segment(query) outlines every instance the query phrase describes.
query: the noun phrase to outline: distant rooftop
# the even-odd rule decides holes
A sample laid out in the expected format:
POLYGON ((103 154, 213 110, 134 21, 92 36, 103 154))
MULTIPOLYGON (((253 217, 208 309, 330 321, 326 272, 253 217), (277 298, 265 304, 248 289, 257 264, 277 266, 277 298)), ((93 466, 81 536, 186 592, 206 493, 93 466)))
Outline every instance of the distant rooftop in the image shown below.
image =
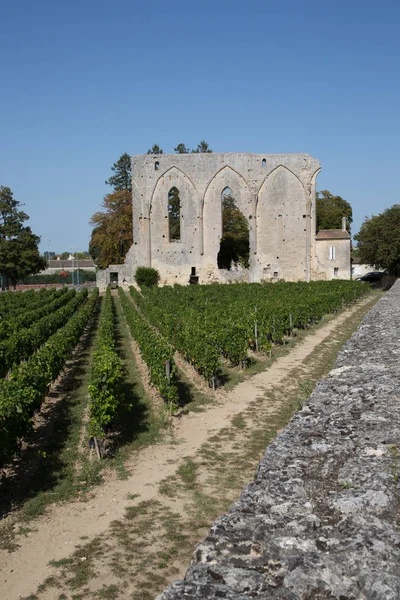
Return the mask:
POLYGON ((56 260, 48 260, 48 268, 72 268, 73 266, 76 268, 78 267, 83 268, 96 267, 92 259, 79 259, 81 260, 75 259, 74 261, 70 260, 63 260, 60 259, 56 260))
POLYGON ((340 239, 348 239, 350 238, 350 234, 346 231, 341 229, 331 229, 329 230, 320 230, 317 235, 316 238, 317 240, 340 239))

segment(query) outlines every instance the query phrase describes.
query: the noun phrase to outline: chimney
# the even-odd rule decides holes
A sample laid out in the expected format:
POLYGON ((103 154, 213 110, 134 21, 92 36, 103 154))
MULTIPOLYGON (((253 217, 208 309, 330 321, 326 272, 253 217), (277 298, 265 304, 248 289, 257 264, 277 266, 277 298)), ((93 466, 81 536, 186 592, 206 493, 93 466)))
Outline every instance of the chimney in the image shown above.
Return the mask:
POLYGON ((347 221, 346 217, 342 217, 342 231, 346 231, 347 230, 346 223, 347 225, 347 221))

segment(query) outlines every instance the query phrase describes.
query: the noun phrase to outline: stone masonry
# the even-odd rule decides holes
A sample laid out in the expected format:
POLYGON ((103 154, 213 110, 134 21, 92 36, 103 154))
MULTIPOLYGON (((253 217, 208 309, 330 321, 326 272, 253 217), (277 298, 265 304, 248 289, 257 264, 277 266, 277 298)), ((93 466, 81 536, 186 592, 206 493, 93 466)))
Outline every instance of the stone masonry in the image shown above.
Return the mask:
POLYGON ((339 353, 334 370, 318 384, 316 390, 282 433, 269 445, 252 482, 226 515, 214 522, 208 537, 197 546, 184 581, 173 582, 157 600, 227 599, 244 600, 251 598, 282 600, 399 600, 400 593, 400 280, 391 290, 364 319, 358 329, 339 353))
MULTIPOLYGON (((202 153, 198 154, 142 155, 132 157, 133 215, 133 244, 123 265, 113 265, 98 274, 98 286, 104 288, 109 282, 111 273, 118 274, 119 281, 132 282, 137 266, 150 266, 159 270, 162 284, 188 283, 191 275, 197 275, 200 283, 236 281, 268 281, 282 279, 290 281, 332 278, 317 258, 315 234, 315 186, 320 167, 319 162, 307 154, 202 153), (222 193, 227 187, 231 190, 237 206, 245 217, 249 226, 250 267, 239 274, 238 269, 227 272, 218 269, 217 259, 222 233, 222 193), (179 191, 180 207, 180 240, 169 241, 168 193, 174 186, 179 191)), ((350 278, 350 263, 347 269, 340 272, 339 277, 350 278)), ((349 240, 340 240, 338 244, 350 246, 349 240)))

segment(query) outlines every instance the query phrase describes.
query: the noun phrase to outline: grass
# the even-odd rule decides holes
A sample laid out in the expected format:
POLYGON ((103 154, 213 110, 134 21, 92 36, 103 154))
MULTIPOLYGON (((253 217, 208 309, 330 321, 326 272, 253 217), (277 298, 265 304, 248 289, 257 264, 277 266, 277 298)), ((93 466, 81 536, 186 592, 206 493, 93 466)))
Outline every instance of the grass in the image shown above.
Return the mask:
POLYGON ((195 484, 196 480, 197 472, 197 466, 190 457, 185 457, 183 463, 177 470, 177 474, 181 479, 185 486, 189 488, 193 488, 195 484))

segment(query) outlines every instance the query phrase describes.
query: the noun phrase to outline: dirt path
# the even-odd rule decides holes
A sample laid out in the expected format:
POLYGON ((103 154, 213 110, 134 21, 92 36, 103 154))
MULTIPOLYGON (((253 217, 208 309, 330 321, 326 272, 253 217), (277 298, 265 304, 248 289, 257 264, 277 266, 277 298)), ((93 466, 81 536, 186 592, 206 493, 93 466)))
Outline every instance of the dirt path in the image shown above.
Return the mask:
MULTIPOLYGON (((126 466, 131 475, 125 480, 121 480, 110 474, 105 484, 95 489, 87 502, 78 501, 51 507, 45 515, 32 523, 33 530, 25 536, 18 536, 19 549, 12 553, 0 551, 0 582, 1 596, 10 600, 15 600, 33 593, 45 579, 54 573, 48 561, 59 561, 67 558, 84 539, 90 539, 105 532, 115 520, 123 518, 126 507, 133 495, 140 495, 140 501, 155 500, 159 497, 159 484, 169 476, 173 476, 185 457, 193 457, 205 443, 230 424, 233 417, 246 410, 249 404, 271 393, 284 378, 292 378, 294 385, 299 370, 306 368, 307 359, 323 341, 336 332, 340 332, 343 323, 360 310, 360 304, 366 309, 373 301, 367 299, 313 332, 287 355, 277 359, 267 371, 260 373, 241 383, 232 391, 226 394, 224 400, 202 412, 185 415, 174 424, 174 440, 145 448, 134 454, 126 466)), ((59 594, 53 589, 55 599, 59 594)))

